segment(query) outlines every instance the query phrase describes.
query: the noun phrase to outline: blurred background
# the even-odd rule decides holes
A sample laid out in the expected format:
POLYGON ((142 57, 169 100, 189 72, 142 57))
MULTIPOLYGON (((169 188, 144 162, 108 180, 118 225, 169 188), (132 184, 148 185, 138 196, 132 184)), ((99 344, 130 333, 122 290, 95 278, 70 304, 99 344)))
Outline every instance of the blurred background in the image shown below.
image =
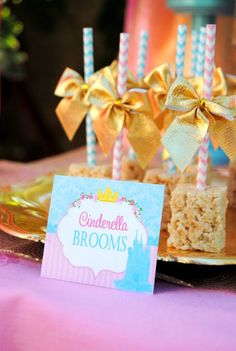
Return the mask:
POLYGON ((189 74, 190 56, 190 40, 191 26, 196 24, 196 20, 202 24, 202 19, 198 18, 193 21, 191 15, 197 11, 194 3, 202 4, 201 10, 207 4, 215 2, 219 5, 211 8, 212 14, 202 11, 200 15, 208 16, 208 20, 216 20, 217 26, 216 65, 221 66, 226 73, 236 74, 236 43, 235 4, 234 0, 195 0, 190 1, 182 0, 175 1, 157 0, 11 0, 1 2, 0 55, 1 89, 0 148, 0 158, 19 161, 30 161, 66 151, 85 144, 84 125, 80 128, 72 143, 67 139, 54 112, 59 99, 53 95, 57 82, 65 67, 69 67, 83 74, 82 28, 88 26, 94 29, 95 70, 107 65, 117 56, 119 41, 119 33, 124 30, 130 32, 130 49, 129 58, 130 68, 135 72, 139 33, 142 28, 150 31, 150 41, 147 71, 164 62, 169 62, 174 66, 177 28, 178 23, 185 23, 189 25, 189 35, 187 47, 186 68, 185 74, 189 74), (192 3, 192 8, 187 8, 187 4, 192 3))

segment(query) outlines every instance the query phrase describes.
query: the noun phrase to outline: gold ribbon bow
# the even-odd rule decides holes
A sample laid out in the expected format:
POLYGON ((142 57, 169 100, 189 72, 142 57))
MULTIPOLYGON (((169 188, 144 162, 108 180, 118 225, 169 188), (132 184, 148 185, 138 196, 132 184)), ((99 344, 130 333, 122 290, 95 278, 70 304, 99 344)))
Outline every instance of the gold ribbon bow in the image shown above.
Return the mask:
POLYGON ((209 132, 210 137, 219 144, 231 160, 236 157, 236 106, 234 97, 228 97, 224 96, 214 98, 210 101, 200 97, 190 82, 181 77, 175 80, 169 91, 166 102, 167 108, 180 112, 182 114, 177 116, 167 130, 162 139, 163 144, 166 148, 179 169, 183 171, 190 162, 195 153, 202 142, 207 132, 209 132))
POLYGON ((107 67, 90 88, 87 95, 87 99, 91 105, 90 113, 93 120, 93 127, 101 147, 105 154, 109 153, 115 141, 124 126, 127 130, 127 137, 137 156, 137 159, 142 167, 145 168, 156 152, 160 144, 160 134, 153 119, 152 109, 146 92, 128 91, 120 98, 117 92, 115 79, 111 70, 107 67))
MULTIPOLYGON (((127 74, 127 80, 126 84, 127 90, 134 89, 148 89, 148 87, 146 83, 144 82, 144 78, 137 80, 136 79, 132 72, 128 69, 127 74)), ((117 80, 118 74, 118 61, 116 60, 114 60, 109 67, 111 70, 115 80, 117 80)), ((105 71, 107 67, 103 68, 97 72, 103 74, 103 70, 105 69, 105 71)))
POLYGON ((89 109, 89 105, 85 97, 88 90, 88 85, 84 81, 82 77, 75 71, 67 67, 59 81, 57 86, 55 90, 55 95, 59 96, 63 98, 58 104, 56 109, 56 113, 61 124, 69 140, 72 140, 77 130, 81 124, 89 109))
MULTIPOLYGON (((212 92, 212 96, 214 97, 227 95, 227 86, 225 77, 221 68, 220 69, 219 67, 214 69, 213 81, 212 92)), ((202 77, 193 77, 189 79, 192 84, 196 90, 199 95, 201 95, 203 91, 204 78, 202 77)))
POLYGON ((236 75, 226 74, 225 77, 227 86, 228 94, 229 95, 235 95, 236 93, 236 75))
MULTIPOLYGON (((66 68, 59 81, 57 86, 55 90, 55 95, 63 98, 58 105, 56 109, 56 113, 61 124, 69 140, 72 140, 76 132, 80 126, 88 111, 90 107, 85 97, 88 90, 88 87, 92 85, 100 75, 102 75, 104 71, 108 67, 105 67, 96 72, 91 76, 89 80, 89 84, 86 84, 80 74, 70 68, 66 68)), ((132 73, 128 70, 127 87, 129 89, 136 87, 143 87, 144 83, 136 81, 132 73)), ((116 60, 114 60, 109 67, 115 80, 117 79, 118 64, 116 60)))
POLYGON ((165 130, 173 120, 173 115, 171 111, 167 109, 165 104, 168 92, 170 87, 173 80, 171 73, 170 64, 162 64, 151 71, 144 79, 145 84, 149 87, 150 91, 149 90, 150 100, 151 100, 154 113, 154 118, 158 126, 159 130, 165 130))

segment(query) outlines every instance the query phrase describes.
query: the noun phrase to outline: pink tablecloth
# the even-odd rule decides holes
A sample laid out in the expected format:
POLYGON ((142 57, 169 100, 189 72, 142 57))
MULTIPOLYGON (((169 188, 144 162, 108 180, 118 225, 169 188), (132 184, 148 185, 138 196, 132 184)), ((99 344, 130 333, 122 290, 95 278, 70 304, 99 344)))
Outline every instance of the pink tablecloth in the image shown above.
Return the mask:
POLYGON ((40 264, 12 258, 0 255, 0 351, 93 351, 140 350, 144 351, 157 350, 228 350, 236 350, 236 295, 232 293, 184 288, 162 283, 158 284, 154 295, 144 295, 124 292, 40 278, 40 264))
MULTIPOLYGON (((156 292, 153 296, 130 293, 40 278, 40 264, 9 257, 0 254, 0 351, 120 351, 183 350, 191 351, 200 349, 209 351, 214 350, 227 351, 236 350, 236 295, 228 292, 191 289, 160 283, 156 287, 156 292)), ((4 161, 0 161, 0 185, 7 185, 13 182, 25 180, 60 167, 64 167, 70 163, 84 158, 83 151, 76 150, 66 154, 25 165, 4 161)))

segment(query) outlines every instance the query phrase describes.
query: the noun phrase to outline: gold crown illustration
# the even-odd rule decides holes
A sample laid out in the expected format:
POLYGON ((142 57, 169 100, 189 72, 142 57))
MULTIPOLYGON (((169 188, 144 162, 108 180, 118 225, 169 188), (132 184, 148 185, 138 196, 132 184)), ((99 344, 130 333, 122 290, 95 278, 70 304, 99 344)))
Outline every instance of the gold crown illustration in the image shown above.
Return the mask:
POLYGON ((114 192, 114 194, 113 195, 112 191, 110 187, 107 187, 104 192, 104 193, 100 190, 98 190, 97 196, 99 201, 108 202, 116 202, 117 199, 119 195, 118 192, 114 192))

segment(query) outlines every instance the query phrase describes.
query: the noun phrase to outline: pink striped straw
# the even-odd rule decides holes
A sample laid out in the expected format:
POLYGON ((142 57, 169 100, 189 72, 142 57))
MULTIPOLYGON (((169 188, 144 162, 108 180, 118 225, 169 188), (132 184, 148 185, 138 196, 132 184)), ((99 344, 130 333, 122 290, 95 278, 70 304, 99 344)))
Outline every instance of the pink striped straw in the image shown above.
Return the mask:
MULTIPOLYGON (((205 56, 204 73, 204 77, 203 96, 205 99, 210 100, 212 96, 213 73, 214 69, 215 44, 216 30, 216 25, 208 24, 206 27, 206 41, 205 56)), ((204 140, 202 144, 199 149, 198 163, 197 176, 197 189, 201 191, 206 189, 207 170, 207 166, 209 147, 209 135, 210 134, 206 133, 204 140)))
MULTIPOLYGON (((148 39, 149 41, 149 32, 145 30, 142 30, 140 33, 139 44, 138 52, 137 67, 137 72, 136 77, 138 80, 143 78, 145 75, 145 71, 147 62, 148 39)), ((130 145, 129 153, 129 157, 131 160, 135 160, 136 159, 136 155, 132 147, 130 145)))
MULTIPOLYGON (((127 74, 128 68, 128 56, 129 38, 129 34, 125 33, 121 33, 120 36, 119 51, 118 66, 117 89, 119 97, 122 97, 126 91, 127 74)), ((112 179, 117 180, 121 179, 121 163, 123 152, 123 129, 119 135, 115 143, 113 153, 112 177, 112 179)))

